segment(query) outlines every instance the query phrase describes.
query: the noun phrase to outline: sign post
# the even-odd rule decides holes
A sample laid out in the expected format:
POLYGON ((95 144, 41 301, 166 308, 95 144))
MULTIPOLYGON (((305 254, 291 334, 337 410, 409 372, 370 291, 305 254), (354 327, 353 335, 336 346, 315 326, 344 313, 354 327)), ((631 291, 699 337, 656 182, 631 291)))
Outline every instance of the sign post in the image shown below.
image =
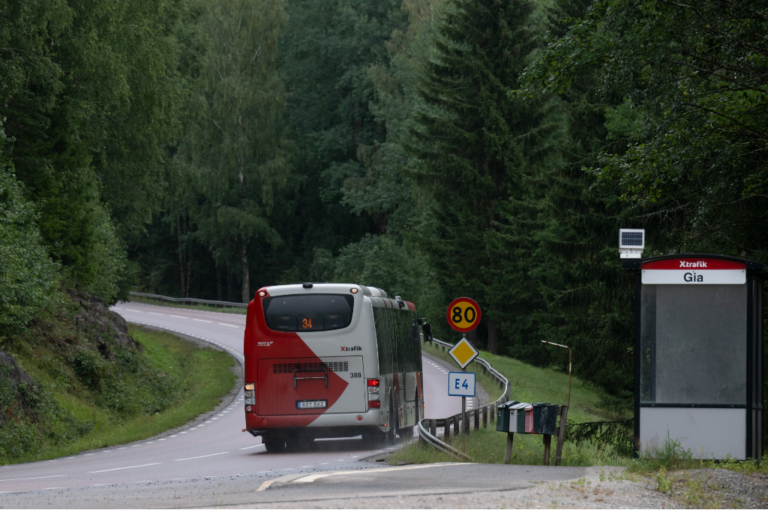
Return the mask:
MULTIPOLYGON (((449 396, 462 396, 462 429, 463 443, 465 443, 465 437, 469 430, 466 409, 466 396, 475 397, 475 373, 466 372, 465 368, 480 354, 463 335, 461 340, 448 352, 464 372, 450 372, 449 377, 449 396)), ((470 298, 463 297, 454 300, 447 309, 446 317, 450 326, 458 332, 465 333, 476 328, 480 321, 481 313, 479 305, 470 298)))

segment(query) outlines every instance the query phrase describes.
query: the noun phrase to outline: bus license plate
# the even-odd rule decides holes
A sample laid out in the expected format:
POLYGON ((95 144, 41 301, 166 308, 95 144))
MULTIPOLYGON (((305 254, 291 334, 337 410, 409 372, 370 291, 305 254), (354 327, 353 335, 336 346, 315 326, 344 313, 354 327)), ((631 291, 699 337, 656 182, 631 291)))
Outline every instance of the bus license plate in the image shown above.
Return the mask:
POLYGON ((327 400, 306 400, 304 401, 297 401, 296 403, 297 409, 323 409, 327 407, 327 400))

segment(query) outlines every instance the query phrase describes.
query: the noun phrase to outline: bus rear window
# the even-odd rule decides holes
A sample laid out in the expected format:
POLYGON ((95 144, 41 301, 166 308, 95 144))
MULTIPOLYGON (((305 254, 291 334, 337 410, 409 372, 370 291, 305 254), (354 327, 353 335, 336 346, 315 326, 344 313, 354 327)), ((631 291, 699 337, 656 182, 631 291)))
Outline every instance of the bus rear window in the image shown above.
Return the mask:
POLYGON ((353 296, 333 294, 313 294, 311 295, 295 295, 267 297, 263 301, 264 313, 268 327, 273 330, 298 332, 303 331, 325 331, 345 328, 351 323, 353 304, 353 296))

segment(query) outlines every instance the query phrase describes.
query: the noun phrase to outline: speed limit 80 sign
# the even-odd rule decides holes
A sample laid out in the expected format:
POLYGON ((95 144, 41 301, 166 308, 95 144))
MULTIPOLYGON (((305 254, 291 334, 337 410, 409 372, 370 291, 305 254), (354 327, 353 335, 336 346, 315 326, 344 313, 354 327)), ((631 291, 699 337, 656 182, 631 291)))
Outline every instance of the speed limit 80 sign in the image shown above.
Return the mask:
POLYGON ((479 305, 473 300, 469 298, 463 297, 454 300, 449 306, 447 312, 447 320, 450 326, 455 330, 463 333, 473 330, 479 324, 481 316, 481 311, 479 305))

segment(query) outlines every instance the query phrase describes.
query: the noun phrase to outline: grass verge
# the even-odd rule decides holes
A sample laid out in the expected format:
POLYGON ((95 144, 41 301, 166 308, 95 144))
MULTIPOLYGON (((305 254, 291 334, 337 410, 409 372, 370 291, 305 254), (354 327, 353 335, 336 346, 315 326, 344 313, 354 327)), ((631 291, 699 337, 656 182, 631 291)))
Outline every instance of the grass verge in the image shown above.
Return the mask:
POLYGON ((198 304, 200 305, 192 305, 178 304, 169 302, 165 302, 137 296, 130 296, 129 302, 143 303, 174 308, 183 308, 197 310, 245 315, 247 314, 247 308, 243 307, 225 307, 221 308, 210 305, 198 304))
POLYGON ((72 455, 82 451, 122 444, 148 438, 173 428, 181 426, 199 415, 215 408, 234 386, 236 378, 232 370, 236 362, 227 353, 210 348, 202 348, 188 341, 168 333, 131 328, 130 335, 144 347, 136 364, 139 368, 132 374, 127 370, 121 374, 121 382, 116 395, 90 388, 66 366, 59 366, 57 370, 50 370, 52 358, 46 350, 32 345, 15 353, 17 361, 37 382, 45 394, 50 396, 57 413, 37 423, 28 433, 38 432, 40 440, 21 454, 0 458, 0 465, 43 460, 72 455), (131 404, 121 406, 122 401, 131 404), (126 394, 120 394, 121 387, 126 394))
MULTIPOLYGON (((551 369, 535 367, 511 358, 495 355, 482 351, 479 355, 510 380, 511 399, 525 402, 546 402, 563 405, 568 402, 568 375, 551 369)), ((506 433, 496 432, 494 421, 486 428, 471 432, 464 447, 460 438, 451 436, 450 445, 464 451, 476 462, 491 463, 503 463, 506 449, 506 433)), ((571 404, 567 420, 580 423, 589 421, 614 420, 626 418, 599 408, 597 403, 604 397, 600 391, 575 378, 572 382, 571 404)), ((561 465, 579 466, 602 465, 629 465, 631 460, 593 445, 576 446, 565 442, 561 465)), ((405 446, 388 457, 389 464, 453 462, 457 459, 428 446, 416 442, 405 446)), ((543 461, 543 438, 539 435, 515 434, 512 455, 512 464, 541 465, 543 461)), ((482 373, 482 365, 472 362, 466 370, 477 373, 477 380, 489 394, 491 401, 498 399, 502 391, 495 379, 482 373)), ((449 354, 436 344, 422 344, 423 352, 455 364, 449 354)), ((551 448, 551 461, 553 464, 556 441, 553 437, 551 448)))

